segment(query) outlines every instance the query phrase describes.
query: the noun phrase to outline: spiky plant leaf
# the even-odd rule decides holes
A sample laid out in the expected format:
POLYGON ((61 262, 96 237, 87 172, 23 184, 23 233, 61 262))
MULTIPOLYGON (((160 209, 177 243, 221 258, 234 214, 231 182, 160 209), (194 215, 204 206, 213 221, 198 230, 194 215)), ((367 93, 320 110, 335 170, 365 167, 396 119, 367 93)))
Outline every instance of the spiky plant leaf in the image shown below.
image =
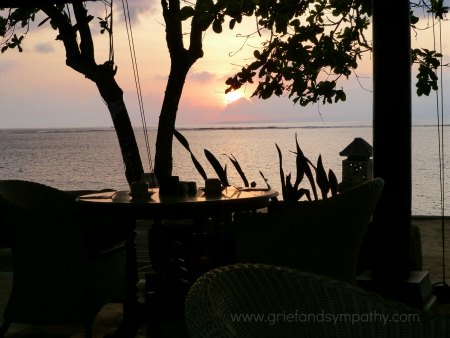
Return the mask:
POLYGON ((220 163, 217 159, 211 152, 204 148, 204 152, 206 157, 212 166, 218 177, 221 181, 223 186, 229 186, 228 180, 226 172, 220 163))
POLYGON ((174 129, 173 134, 177 139, 185 148, 190 154, 194 165, 197 170, 204 180, 208 179, 207 178, 207 175, 205 171, 200 163, 196 158, 192 152, 190 148, 189 144, 187 140, 181 133, 174 129))
POLYGON ((337 195, 338 185, 338 181, 336 176, 333 170, 329 169, 328 176, 329 183, 331 192, 332 197, 333 196, 337 195))
POLYGON ((310 194, 309 190, 304 188, 300 188, 300 189, 296 191, 295 200, 298 201, 299 201, 305 194, 310 201, 310 194))
MULTIPOLYGON (((227 168, 227 164, 225 164, 223 170, 224 176, 226 179, 226 185, 223 186, 230 186, 228 179, 227 168)), ((222 184, 224 184, 223 182, 222 184)))
POLYGON ((296 136, 296 146, 297 150, 296 155, 296 180, 294 186, 297 190, 302 181, 304 177, 305 171, 304 167, 308 165, 305 162, 305 158, 301 149, 298 144, 297 139, 297 133, 296 136))
POLYGON ((304 191, 304 193, 308 201, 312 201, 310 191, 307 189, 303 189, 304 191))
POLYGON ((286 196, 287 194, 286 200, 293 201, 297 200, 296 199, 296 195, 297 191, 292 184, 291 179, 291 174, 290 172, 287 176, 286 174, 286 196))
POLYGON ((229 156, 225 154, 225 156, 227 156, 234 166, 243 181, 245 187, 248 187, 249 185, 248 181, 245 174, 242 169, 239 163, 234 156, 235 155, 230 154, 230 156, 229 156))
POLYGON ((307 177, 310 183, 313 193, 315 200, 317 200, 318 199, 317 190, 314 178, 311 169, 309 165, 310 161, 305 157, 299 145, 297 137, 297 133, 296 135, 296 139, 297 157, 297 162, 300 163, 300 164, 303 169, 304 173, 307 177))
POLYGON ((283 168, 282 165, 282 154, 280 149, 278 145, 275 143, 278 152, 279 160, 279 166, 280 176, 282 191, 282 195, 284 200, 286 200, 286 185, 283 168))
POLYGON ((268 184, 268 179, 266 178, 265 177, 263 173, 259 170, 259 172, 265 183, 268 189, 271 189, 271 187, 269 183, 268 184))
POLYGON ((316 181, 318 186, 321 191, 322 197, 323 199, 327 198, 328 191, 330 190, 330 187, 327 175, 325 170, 323 166, 322 159, 321 155, 319 155, 317 163, 316 172, 316 181))
POLYGON ((180 132, 175 129, 173 130, 173 134, 182 145, 191 153, 190 146, 187 140, 180 132))
POLYGON ((207 175, 205 171, 200 163, 195 157, 193 153, 191 151, 190 156, 191 154, 191 158, 195 167, 204 180, 208 179, 207 178, 207 175))

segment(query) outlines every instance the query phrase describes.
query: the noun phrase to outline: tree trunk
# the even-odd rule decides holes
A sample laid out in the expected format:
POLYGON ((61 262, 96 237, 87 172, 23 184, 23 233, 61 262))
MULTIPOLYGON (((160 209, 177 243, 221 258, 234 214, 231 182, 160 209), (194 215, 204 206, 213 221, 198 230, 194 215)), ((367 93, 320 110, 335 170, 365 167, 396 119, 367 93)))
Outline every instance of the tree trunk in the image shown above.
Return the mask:
POLYGON ((173 131, 175 127, 176 118, 179 104, 187 74, 192 64, 183 60, 181 63, 179 59, 178 61, 172 61, 172 63, 161 111, 159 119, 156 144, 155 163, 155 173, 158 180, 159 180, 163 177, 172 176, 173 163, 172 152, 173 131))
POLYGON ((62 11, 51 3, 47 3, 40 6, 40 9, 52 19, 52 24, 58 28, 60 34, 59 39, 63 41, 66 53, 66 65, 85 76, 96 84, 100 94, 106 103, 110 113, 117 135, 125 168, 125 175, 129 185, 141 179, 144 171, 134 133, 123 98, 123 92, 115 80, 116 69, 112 61, 108 61, 101 65, 98 65, 95 60, 94 46, 90 30, 89 24, 91 17, 88 17, 87 10, 81 2, 74 2, 73 9, 77 23, 73 27, 69 15, 64 15, 62 11), (79 34, 80 39, 78 41, 77 30, 79 34))
POLYGON ((123 161, 124 161, 125 171, 125 175, 128 183, 131 187, 132 183, 140 180, 144 172, 138 148, 132 126, 123 100, 117 100, 119 101, 106 102, 111 115, 114 126, 120 147, 123 161))
POLYGON ((105 65, 97 66, 99 70, 95 82, 103 99, 105 100, 110 113, 119 143, 125 168, 125 175, 129 185, 141 179, 144 172, 137 143, 135 137, 133 129, 123 98, 123 92, 114 79, 114 74, 110 74, 110 69, 105 65))
MULTIPOLYGON (((166 40, 171 60, 171 67, 159 120, 156 144, 155 161, 155 175, 160 182, 164 177, 171 176, 173 168, 172 149, 173 132, 176 120, 178 108, 184 85, 187 74, 190 68, 197 60, 203 56, 202 43, 202 36, 203 32, 195 17, 192 20, 190 36, 190 45, 189 49, 184 48, 182 27, 180 0, 161 0, 163 15, 166 25, 166 40)), ((207 0, 201 0, 196 3, 197 6, 207 0)))

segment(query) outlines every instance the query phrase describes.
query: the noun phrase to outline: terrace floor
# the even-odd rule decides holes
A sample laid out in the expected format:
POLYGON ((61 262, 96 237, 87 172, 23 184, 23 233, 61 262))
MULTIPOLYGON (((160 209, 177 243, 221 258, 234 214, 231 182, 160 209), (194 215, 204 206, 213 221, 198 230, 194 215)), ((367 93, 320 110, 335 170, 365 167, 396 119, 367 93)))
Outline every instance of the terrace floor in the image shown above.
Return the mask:
MULTIPOLYGON (((429 272, 432 284, 442 282, 443 275, 442 271, 443 263, 442 255, 441 218, 415 217, 411 223, 419 227, 421 235, 423 270, 429 272)), ((82 326, 34 326, 18 324, 12 324, 8 332, 7 338, 84 338, 82 326)), ((94 323, 94 337, 98 338, 113 333, 120 323, 123 313, 121 304, 108 304, 100 312, 94 323)), ((140 280, 138 286, 140 293, 140 300, 144 301, 144 275, 152 270, 148 256, 146 243, 148 224, 143 223, 138 225, 136 239, 140 280)), ((177 338, 188 337, 182 320, 168 320, 163 322, 160 328, 156 329, 152 328, 148 325, 142 325, 136 338, 157 337, 177 338)), ((0 249, 0 318, 6 305, 12 285, 11 258, 9 249, 0 249)), ((450 246, 450 220, 447 217, 445 230, 446 246, 450 246)), ((437 311, 450 314, 450 304, 438 304, 437 311)), ((446 256, 446 271, 450 274, 450 252, 446 256)))

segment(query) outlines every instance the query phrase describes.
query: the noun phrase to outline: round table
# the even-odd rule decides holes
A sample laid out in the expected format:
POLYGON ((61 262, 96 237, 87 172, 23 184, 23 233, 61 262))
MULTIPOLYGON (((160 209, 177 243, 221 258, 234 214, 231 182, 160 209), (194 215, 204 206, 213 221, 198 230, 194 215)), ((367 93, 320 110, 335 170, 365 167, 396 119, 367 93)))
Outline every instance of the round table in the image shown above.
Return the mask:
POLYGON ((222 190, 221 195, 211 196, 206 195, 200 188, 195 196, 182 194, 160 196, 158 187, 149 190, 152 195, 148 198, 133 198, 128 191, 106 192, 80 196, 77 200, 81 206, 95 209, 96 211, 114 213, 131 217, 135 219, 181 218, 204 217, 212 217, 218 214, 228 213, 237 211, 254 210, 266 207, 269 203, 271 199, 278 196, 278 192, 270 189, 243 188, 227 187, 222 190))
MULTIPOLYGON (((169 219, 192 219, 196 222, 211 218, 216 226, 215 232, 219 233, 219 226, 224 214, 229 216, 234 212, 255 210, 267 207, 272 199, 278 197, 278 192, 272 189, 227 187, 222 190, 221 195, 209 196, 199 189, 195 195, 180 194, 160 196, 158 188, 150 189, 151 196, 147 198, 133 198, 128 191, 112 191, 83 195, 77 198, 80 207, 86 211, 101 215, 103 212, 109 216, 114 215, 123 219, 129 234, 127 240, 128 254, 127 261, 128 295, 127 300, 124 304, 124 319, 120 328, 133 337, 133 332, 140 323, 136 322, 139 317, 138 311, 139 307, 136 284, 138 280, 136 250, 134 240, 136 220, 154 220, 156 224, 152 230, 153 234, 149 234, 149 251, 154 269, 158 275, 166 275, 165 261, 156 255, 152 256, 151 249, 152 245, 161 246, 163 227, 160 220, 169 219)), ((218 252, 212 254, 218 257, 218 252)), ((217 249, 221 246, 217 245, 217 249)))

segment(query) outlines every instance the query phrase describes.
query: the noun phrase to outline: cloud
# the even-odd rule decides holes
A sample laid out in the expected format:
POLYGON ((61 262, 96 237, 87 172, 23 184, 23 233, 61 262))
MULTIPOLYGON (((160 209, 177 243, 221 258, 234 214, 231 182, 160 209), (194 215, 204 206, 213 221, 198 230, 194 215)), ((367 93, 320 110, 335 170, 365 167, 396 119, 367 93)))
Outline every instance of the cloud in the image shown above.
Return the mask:
POLYGON ((231 104, 227 105, 217 118, 220 121, 226 122, 243 121, 247 122, 256 121, 276 122, 285 121, 296 121, 313 122, 343 120, 370 120, 371 104, 367 104, 370 100, 365 99, 368 102, 360 102, 354 99, 348 101, 350 102, 322 106, 312 105, 305 107, 298 105, 294 105, 293 102, 286 97, 273 97, 266 100, 256 98, 246 99, 242 98, 231 104))
POLYGON ((0 73, 5 73, 13 71, 17 68, 18 63, 17 61, 9 60, 1 60, 0 58, 0 73))
POLYGON ((193 82, 202 83, 202 84, 211 82, 212 81, 215 79, 215 75, 212 73, 205 71, 201 72, 198 72, 188 75, 188 80, 192 81, 193 82))
POLYGON ((271 100, 265 101, 261 101, 253 98, 249 100, 244 98, 241 98, 232 103, 227 105, 221 114, 221 118, 225 121, 252 121, 262 119, 266 119, 268 115, 276 116, 277 108, 273 109, 275 108, 270 106, 271 100))
POLYGON ((38 52, 39 53, 43 53, 45 54, 50 53, 54 51, 54 48, 52 44, 50 43, 39 43, 34 46, 34 51, 38 52))
MULTIPOLYGON (((137 22, 139 15, 146 13, 155 14, 159 7, 160 2, 156 0, 130 0, 130 4, 128 7, 130 17, 133 22, 137 22)), ((120 15, 121 20, 123 21, 123 8, 121 3, 116 6, 116 13, 120 15)))
MULTIPOLYGON (((216 78, 216 75, 212 73, 206 71, 198 72, 191 72, 193 71, 189 72, 187 78, 187 82, 190 83, 204 84, 213 82, 216 78)), ((157 74, 152 77, 156 81, 160 81, 164 83, 166 83, 168 79, 168 74, 160 75, 162 74, 157 74)), ((185 88, 187 87, 186 85, 185 88)))

